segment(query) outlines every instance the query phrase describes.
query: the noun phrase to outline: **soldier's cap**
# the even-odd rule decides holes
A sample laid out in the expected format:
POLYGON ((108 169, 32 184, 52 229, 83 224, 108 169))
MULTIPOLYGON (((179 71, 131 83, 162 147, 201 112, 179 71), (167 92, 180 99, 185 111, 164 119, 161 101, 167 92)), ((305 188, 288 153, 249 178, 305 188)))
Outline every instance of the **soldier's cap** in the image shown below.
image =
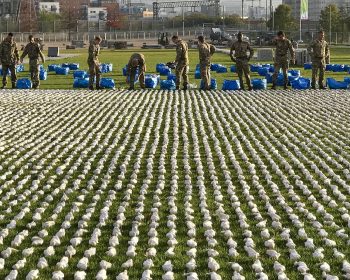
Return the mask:
POLYGON ((242 36, 243 34, 240 30, 237 35, 238 36, 242 36))
POLYGON ((96 36, 95 39, 95 40, 102 41, 102 38, 100 36, 96 36))

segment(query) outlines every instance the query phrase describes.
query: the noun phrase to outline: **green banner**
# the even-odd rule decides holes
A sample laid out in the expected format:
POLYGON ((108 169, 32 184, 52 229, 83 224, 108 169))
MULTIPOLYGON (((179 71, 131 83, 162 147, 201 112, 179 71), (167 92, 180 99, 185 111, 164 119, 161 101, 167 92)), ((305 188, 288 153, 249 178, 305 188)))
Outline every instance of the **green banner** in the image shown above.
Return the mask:
POLYGON ((303 20, 307 20, 308 18, 308 0, 301 0, 300 5, 300 11, 301 19, 303 20))

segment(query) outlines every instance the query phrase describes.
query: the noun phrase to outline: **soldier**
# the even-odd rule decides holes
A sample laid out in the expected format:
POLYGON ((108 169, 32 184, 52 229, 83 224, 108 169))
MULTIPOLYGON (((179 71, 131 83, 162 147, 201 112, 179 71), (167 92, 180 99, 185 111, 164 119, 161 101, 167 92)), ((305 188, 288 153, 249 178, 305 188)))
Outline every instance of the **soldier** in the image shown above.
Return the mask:
POLYGON ((210 44, 205 42, 203 36, 199 36, 198 39, 198 46, 199 54, 200 68, 201 78, 204 84, 204 90, 210 90, 210 85, 211 81, 210 74, 210 68, 211 60, 210 62, 211 57, 215 52, 216 50, 214 46, 210 44))
POLYGON ((16 42, 14 42, 13 35, 13 33, 9 33, 8 35, 3 41, 0 45, 0 64, 2 64, 3 79, 3 83, 2 88, 5 88, 7 84, 7 76, 8 70, 10 70, 11 76, 12 88, 16 88, 16 80, 17 82, 16 70, 15 68, 19 61, 19 55, 16 42))
POLYGON ((28 40, 29 38, 29 43, 25 46, 24 50, 20 58, 20 62, 23 63, 23 59, 27 54, 29 58, 29 70, 31 75, 31 79, 33 84, 33 88, 35 89, 39 88, 40 83, 39 76, 39 55, 43 63, 45 63, 45 59, 37 43, 35 43, 33 35, 29 35, 28 40))
POLYGON ((325 33, 321 30, 318 34, 318 38, 311 43, 308 47, 308 51, 311 57, 312 61, 312 84, 311 82, 312 89, 316 89, 316 80, 319 70, 319 88, 321 89, 325 89, 324 83, 324 76, 326 64, 330 63, 330 52, 328 43, 324 40, 325 33))
POLYGON ((102 40, 101 37, 97 36, 95 38, 90 44, 88 52, 88 61, 89 71, 89 88, 90 90, 94 90, 93 84, 96 76, 96 89, 100 89, 100 81, 101 75, 100 64, 98 58, 100 51, 100 44, 102 40))
POLYGON ((126 82, 130 84, 129 90, 134 90, 134 86, 136 74, 137 70, 139 70, 138 71, 140 86, 143 90, 145 87, 145 78, 144 73, 145 75, 146 67, 145 58, 143 54, 138 53, 134 53, 130 58, 130 59, 127 66, 127 75, 126 82))
POLYGON ((172 38, 173 43, 176 44, 176 58, 174 63, 176 64, 176 89, 180 89, 179 88, 181 81, 181 76, 183 79, 183 90, 187 90, 189 81, 188 76, 189 64, 188 51, 188 47, 187 43, 177 37, 175 34, 172 38))
POLYGON ((240 31, 237 36, 237 41, 232 44, 230 52, 230 56, 232 61, 236 63, 236 67, 238 76, 239 78, 241 89, 244 90, 243 76, 243 72, 244 73, 248 90, 252 90, 250 75, 250 71, 249 60, 253 57, 254 53, 254 52, 249 43, 250 42, 243 41, 243 35, 240 31), (246 55, 249 50, 249 56, 246 55), (233 52, 235 52, 234 56, 233 57, 233 52))
POLYGON ((287 89, 288 81, 288 72, 289 64, 288 55, 288 51, 290 52, 291 60, 292 64, 295 64, 295 54, 294 49, 290 40, 288 40, 285 36, 285 34, 282 30, 277 33, 277 37, 273 41, 276 47, 275 51, 274 72, 272 79, 273 81, 272 89, 276 89, 276 83, 279 72, 282 67, 284 78, 284 89, 287 89))

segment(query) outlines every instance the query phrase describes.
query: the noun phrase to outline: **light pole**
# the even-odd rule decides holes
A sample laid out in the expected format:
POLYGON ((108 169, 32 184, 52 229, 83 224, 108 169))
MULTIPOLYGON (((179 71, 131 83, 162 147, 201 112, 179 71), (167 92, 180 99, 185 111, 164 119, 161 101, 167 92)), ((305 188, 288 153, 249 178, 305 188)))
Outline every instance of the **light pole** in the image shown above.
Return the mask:
POLYGON ((331 5, 329 5, 329 16, 330 18, 329 23, 330 37, 330 43, 331 45, 332 35, 332 30, 331 19, 332 21, 331 16, 331 5))

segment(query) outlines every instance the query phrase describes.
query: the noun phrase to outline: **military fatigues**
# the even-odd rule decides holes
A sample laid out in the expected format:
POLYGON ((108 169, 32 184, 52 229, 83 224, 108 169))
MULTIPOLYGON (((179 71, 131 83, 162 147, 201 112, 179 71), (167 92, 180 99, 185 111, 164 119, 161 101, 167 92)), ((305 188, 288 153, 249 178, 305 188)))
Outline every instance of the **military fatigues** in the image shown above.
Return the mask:
POLYGON ((236 62, 236 70, 239 78, 241 89, 244 89, 243 77, 243 73, 245 75, 246 83, 248 87, 249 90, 252 89, 250 75, 250 71, 249 60, 253 57, 254 53, 254 52, 249 43, 250 42, 242 41, 237 41, 232 44, 230 52, 231 59, 233 59, 233 51, 235 52, 234 55, 236 62), (248 50, 249 52, 249 58, 247 55, 248 50))
POLYGON ((274 73, 272 79, 274 88, 276 85, 277 78, 280 70, 282 68, 283 73, 284 77, 284 86, 286 89, 288 82, 288 70, 289 66, 288 51, 290 52, 291 58, 294 62, 295 58, 295 54, 294 49, 291 42, 287 39, 282 39, 284 40, 275 40, 275 43, 274 41, 276 47, 275 52, 274 69, 274 73))
POLYGON ((143 90, 145 87, 145 76, 146 66, 144 54, 134 53, 130 58, 129 62, 127 66, 127 77, 129 77, 130 89, 134 89, 135 79, 137 70, 138 68, 138 76, 140 84, 140 86, 143 90), (133 60, 135 60, 136 58, 139 62, 139 63, 135 68, 132 64, 133 60))
POLYGON ((88 57, 89 75, 89 87, 93 89, 93 84, 96 76, 96 88, 100 88, 100 81, 101 75, 100 64, 98 58, 100 51, 100 46, 96 44, 92 43, 91 43, 89 47, 88 53, 88 57))
POLYGON ((320 41, 321 40, 314 40, 308 47, 308 51, 311 57, 312 61, 312 81, 311 85, 314 89, 316 85, 316 80, 318 72, 319 70, 319 86, 320 88, 324 88, 324 76, 326 64, 330 62, 330 54, 329 47, 328 43, 324 40, 320 41))
POLYGON ((16 72, 16 65, 19 60, 19 55, 17 47, 17 45, 14 41, 7 39, 5 39, 0 45, 0 61, 2 65, 3 77, 3 87, 5 87, 7 83, 7 76, 8 70, 10 70, 11 76, 12 88, 15 88, 17 79, 16 72))
POLYGON ((211 57, 215 52, 216 48, 212 45, 204 42, 205 43, 199 43, 198 47, 199 53, 200 68, 201 78, 204 84, 204 89, 209 91, 210 87, 211 80, 210 73, 210 61, 211 57))
POLYGON ((179 88, 181 81, 182 76, 184 89, 187 89, 188 83, 189 83, 188 74, 189 59, 188 56, 188 47, 187 43, 181 40, 178 40, 176 47, 176 54, 177 54, 175 62, 176 64, 176 70, 175 68, 176 74, 176 89, 180 89, 179 88))
POLYGON ((21 56, 21 61, 27 54, 29 58, 29 70, 31 75, 31 79, 33 84, 33 88, 38 88, 40 84, 39 75, 39 55, 43 62, 45 61, 44 57, 37 43, 33 42, 29 42, 25 47, 23 52, 21 56))

